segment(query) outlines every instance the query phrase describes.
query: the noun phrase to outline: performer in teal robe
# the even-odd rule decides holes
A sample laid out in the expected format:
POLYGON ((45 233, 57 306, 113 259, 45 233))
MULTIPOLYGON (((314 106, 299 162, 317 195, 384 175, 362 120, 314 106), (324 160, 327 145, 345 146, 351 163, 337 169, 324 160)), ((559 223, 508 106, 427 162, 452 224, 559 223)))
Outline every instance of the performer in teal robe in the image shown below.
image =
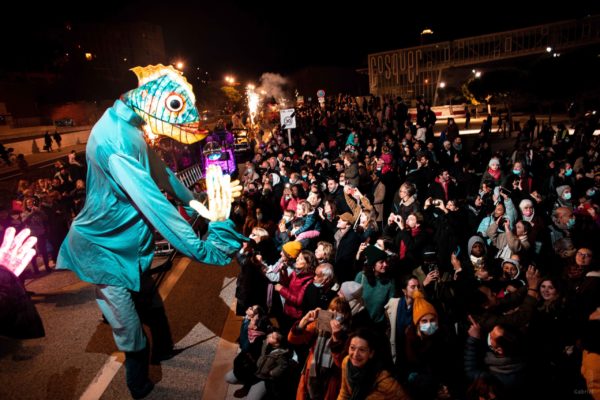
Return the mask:
MULTIPOLYGON (((87 144, 86 153, 88 165, 85 206, 73 222, 59 253, 57 268, 73 270, 82 280, 96 285, 97 302, 112 329, 117 347, 126 354, 127 383, 133 398, 143 398, 152 390, 153 384, 148 378, 148 351, 147 341, 132 295, 143 287, 153 258, 154 245, 153 228, 185 256, 204 263, 226 265, 231 261, 230 255, 241 247, 241 242, 249 240, 234 230, 234 224, 228 217, 232 196, 240 189, 213 168, 206 174, 210 182, 209 209, 196 202, 191 192, 181 183, 147 143, 145 136, 165 135, 184 143, 192 143, 203 138, 207 134, 198 130, 199 120, 192 88, 177 70, 159 65, 133 69, 139 80, 139 87, 126 93, 109 108, 93 128, 87 144), (195 213, 193 207, 212 220, 209 224, 207 241, 200 240, 189 225, 162 193, 161 189, 186 205, 186 211, 191 215, 195 213)), ((170 333, 166 332, 153 331, 153 341, 162 340, 162 357, 168 357, 172 347, 170 333)), ((154 323, 166 324, 162 306, 158 314, 154 312, 154 323)), ((162 303, 154 290, 150 303, 162 303)))

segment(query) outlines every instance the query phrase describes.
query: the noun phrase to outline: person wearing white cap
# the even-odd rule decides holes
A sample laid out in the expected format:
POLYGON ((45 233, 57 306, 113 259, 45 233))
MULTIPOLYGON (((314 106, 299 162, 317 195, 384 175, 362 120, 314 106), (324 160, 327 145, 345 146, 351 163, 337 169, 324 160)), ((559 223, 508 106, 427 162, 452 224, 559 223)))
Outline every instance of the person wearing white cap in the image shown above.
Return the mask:
POLYGON ((496 157, 492 157, 488 164, 488 168, 483 174, 482 178, 481 183, 486 182, 493 182, 495 186, 500 186, 504 179, 504 175, 500 167, 500 160, 496 157))

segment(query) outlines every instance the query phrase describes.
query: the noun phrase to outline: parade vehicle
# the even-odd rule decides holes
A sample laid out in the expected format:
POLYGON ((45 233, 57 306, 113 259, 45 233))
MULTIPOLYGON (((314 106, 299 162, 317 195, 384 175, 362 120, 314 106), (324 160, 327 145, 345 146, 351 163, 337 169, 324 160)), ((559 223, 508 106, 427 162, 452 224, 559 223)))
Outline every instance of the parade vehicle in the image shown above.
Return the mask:
POLYGON ((202 150, 202 169, 204 174, 209 165, 216 165, 220 166, 223 173, 230 175, 234 173, 237 168, 235 156, 235 139, 232 132, 225 130, 214 131, 214 132, 206 138, 202 150))

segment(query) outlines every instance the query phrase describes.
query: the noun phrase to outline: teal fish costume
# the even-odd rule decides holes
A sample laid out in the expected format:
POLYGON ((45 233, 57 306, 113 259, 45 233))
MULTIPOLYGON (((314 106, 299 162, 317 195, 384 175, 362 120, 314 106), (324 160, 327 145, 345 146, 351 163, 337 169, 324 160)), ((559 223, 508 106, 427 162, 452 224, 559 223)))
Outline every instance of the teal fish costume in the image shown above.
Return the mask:
MULTIPOLYGON (((199 118, 192 87, 178 71, 171 67, 159 65, 133 69, 139 80, 139 87, 126 93, 107 110, 93 128, 86 147, 88 168, 86 201, 84 207, 72 224, 58 256, 57 268, 73 270, 82 280, 96 285, 97 302, 111 326, 118 348, 126 353, 127 384, 133 397, 138 397, 152 389, 152 383, 148 380, 146 339, 132 297, 132 292, 139 292, 144 274, 151 266, 154 248, 153 227, 185 256, 204 263, 226 265, 231 261, 230 255, 239 249, 242 242, 249 240, 237 233, 231 220, 218 221, 209 223, 208 240, 201 241, 190 226, 162 193, 161 189, 188 206, 193 199, 193 195, 175 176, 147 143, 145 136, 161 135, 170 137, 183 143, 192 143, 205 138, 206 132, 199 131, 199 118)), ((194 209, 186 207, 187 214, 194 215, 194 209)))

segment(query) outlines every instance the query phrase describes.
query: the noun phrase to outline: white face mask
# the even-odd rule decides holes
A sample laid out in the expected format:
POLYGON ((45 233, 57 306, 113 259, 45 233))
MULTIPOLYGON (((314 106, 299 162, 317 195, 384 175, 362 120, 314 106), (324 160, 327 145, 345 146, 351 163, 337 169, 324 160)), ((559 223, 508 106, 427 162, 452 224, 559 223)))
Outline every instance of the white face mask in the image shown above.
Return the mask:
POLYGON ((428 336, 433 334, 437 331, 438 327, 438 326, 437 322, 433 321, 435 322, 429 322, 418 325, 421 332, 428 336))

